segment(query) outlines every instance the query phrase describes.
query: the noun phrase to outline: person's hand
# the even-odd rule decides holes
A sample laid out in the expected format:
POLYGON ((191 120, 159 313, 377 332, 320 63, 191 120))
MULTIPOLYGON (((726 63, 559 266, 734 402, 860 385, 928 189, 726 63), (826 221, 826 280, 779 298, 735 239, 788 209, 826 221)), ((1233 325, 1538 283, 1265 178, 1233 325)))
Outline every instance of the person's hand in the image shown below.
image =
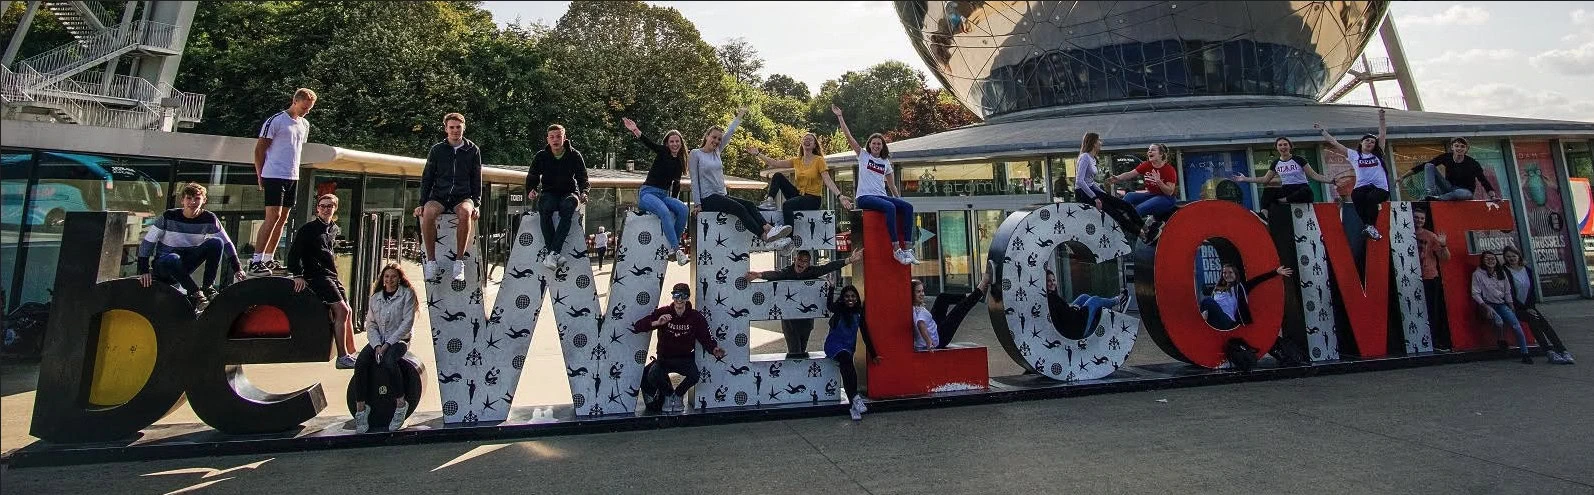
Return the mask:
POLYGON ((306 280, 301 277, 293 277, 294 292, 302 292, 306 288, 307 284, 306 280))
POLYGON ((586 203, 587 197, 585 193, 574 193, 573 196, 577 201, 578 206, 586 203))
POLYGON ((537 199, 539 193, 535 190, 527 190, 526 197, 528 202, 537 199))
POLYGON ((472 209, 471 214, 471 219, 475 219, 479 218, 480 209, 472 209))
POLYGON ((751 281, 757 280, 763 276, 760 271, 749 270, 745 275, 746 280, 751 281))
POLYGON ((1234 181, 1242 183, 1248 182, 1249 178, 1241 174, 1234 174, 1232 177, 1234 181))
POLYGON ((871 364, 875 364, 877 365, 881 363, 882 361, 882 357, 880 356, 876 356, 868 359, 871 364))
POLYGON ((1386 112, 1386 108, 1379 108, 1378 110, 1378 114, 1381 120, 1385 117, 1386 112))
POLYGON ((759 148, 755 146, 750 146, 744 150, 750 155, 757 157, 761 155, 759 148))
POLYGON ((242 271, 236 271, 233 275, 235 282, 240 282, 246 279, 246 274, 242 271))
POLYGON ((261 191, 265 190, 264 189, 263 182, 263 178, 261 178, 257 176, 257 189, 261 191))
POLYGON ((854 208, 854 203, 852 199, 844 195, 838 197, 839 201, 844 208, 849 210, 854 208))
POLYGON ((1144 176, 1144 181, 1148 189, 1153 186, 1161 187, 1163 181, 1157 176, 1153 174, 1148 174, 1144 176))
POLYGON ((1294 270, 1290 268, 1284 266, 1280 266, 1274 271, 1283 277, 1289 277, 1293 276, 1294 270))
POLYGON ((1319 123, 1315 123, 1314 121, 1313 128, 1319 130, 1323 130, 1323 126, 1319 123))
POLYGON ((737 118, 743 117, 748 110, 748 107, 744 106, 740 108, 739 108, 736 115, 737 118))
POLYGON ((1446 233, 1438 233, 1436 236, 1442 246, 1446 245, 1448 236, 1446 233))
POLYGON ((1099 198, 1095 198, 1094 203, 1097 209, 1104 209, 1104 204, 1102 199, 1098 197, 1099 198))
POLYGON ((860 247, 857 249, 853 250, 847 259, 848 264, 855 264, 862 261, 864 256, 864 248, 860 247))
POLYGON ((1117 176, 1115 175, 1111 175, 1113 176, 1109 176, 1103 181, 1107 184, 1110 185, 1115 183, 1119 180, 1117 176))
POLYGON ((1490 191, 1489 196, 1492 201, 1499 201, 1501 198, 1500 194, 1496 191, 1490 191))
POLYGON ((710 353, 717 359, 722 359, 726 355, 726 351, 722 348, 717 347, 710 353))
POLYGON ((413 216, 418 218, 422 217, 423 209, 423 207, 419 206, 418 206, 414 208, 413 212, 413 216))
POLYGON ((695 205, 693 205, 690 209, 689 213, 693 215, 699 214, 701 210, 699 206, 695 205))
POLYGON ((667 313, 661 316, 654 322, 652 326, 657 327, 661 327, 669 323, 672 319, 673 315, 667 313))
POLYGON ((838 106, 833 104, 831 108, 832 113, 838 117, 842 117, 843 112, 838 106))
POLYGON ((627 118, 622 118, 622 122, 625 128, 631 132, 635 137, 640 137, 641 133, 635 122, 631 119, 627 118))
POLYGON ((141 274, 138 278, 140 285, 145 288, 151 287, 152 283, 152 274, 147 273, 141 274))

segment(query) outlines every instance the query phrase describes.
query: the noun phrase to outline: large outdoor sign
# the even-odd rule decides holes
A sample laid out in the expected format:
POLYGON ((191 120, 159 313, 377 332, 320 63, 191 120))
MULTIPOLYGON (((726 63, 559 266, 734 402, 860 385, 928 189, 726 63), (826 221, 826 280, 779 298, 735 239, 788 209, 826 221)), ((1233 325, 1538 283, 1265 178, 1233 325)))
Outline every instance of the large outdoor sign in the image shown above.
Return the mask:
MULTIPOLYGON (((1173 215, 1156 245, 1130 247, 1115 224, 1091 206, 1068 204, 1038 206, 1011 214, 994 237, 988 260, 997 271, 989 307, 998 338, 1009 356, 1036 374, 1063 382, 1108 378, 1129 358, 1140 323, 1168 356, 1204 367, 1225 367, 1224 343, 1236 337, 1263 353, 1282 335, 1302 344, 1314 362, 1426 352, 1432 348, 1425 297, 1445 298, 1455 350, 1492 348, 1494 335, 1472 309, 1466 283, 1475 261, 1466 242, 1450 242, 1451 259, 1441 266, 1444 294, 1423 294, 1409 202, 1387 202, 1377 221, 1386 238, 1369 242, 1339 221, 1351 212, 1334 203, 1275 207, 1271 226, 1232 201, 1190 202, 1173 215), (1140 319, 1104 309, 1081 339, 1064 338, 1046 302, 1045 269, 1060 249, 1101 262, 1134 255, 1140 319), (1208 325, 1197 310, 1196 262, 1204 245, 1251 277, 1284 265, 1297 270, 1294 277, 1269 279, 1248 291, 1249 317, 1237 329, 1219 330, 1208 325)), ((197 317, 182 296, 170 287, 142 288, 135 279, 116 279, 125 213, 70 214, 65 231, 31 434, 56 443, 128 439, 188 399, 201 420, 227 434, 291 431, 327 405, 319 383, 289 394, 269 394, 249 385, 240 364, 326 361, 332 334, 325 309, 310 292, 294 293, 287 278, 257 278, 229 286, 197 317), (286 315, 274 337, 237 329, 264 308, 286 315), (136 333, 137 349, 106 343, 136 333)), ((554 271, 542 266, 546 251, 535 214, 522 216, 497 295, 489 311, 479 279, 427 281, 426 318, 418 320, 416 338, 432 338, 444 423, 468 425, 507 420, 545 298, 550 299, 576 416, 635 414, 650 335, 630 332, 633 322, 659 305, 666 254, 655 216, 627 215, 603 307, 578 227, 563 248, 573 261, 554 271)), ((696 355, 702 378, 690 403, 694 410, 781 404, 832 404, 843 397, 836 363, 817 351, 802 359, 752 355, 751 322, 826 317, 826 281, 747 281, 749 257, 767 247, 732 216, 705 212, 694 220, 696 304, 726 356, 696 355)), ((986 348, 959 344, 926 353, 912 350, 910 268, 893 260, 880 213, 864 211, 853 218, 853 232, 837 233, 832 212, 799 212, 795 230, 804 248, 832 249, 842 233, 866 248, 863 266, 853 268, 867 303, 866 319, 881 360, 867 364, 868 395, 876 399, 989 387, 986 348)), ((1514 228, 1510 204, 1468 201, 1429 204, 1435 231, 1454 239, 1514 228)), ((438 257, 478 263, 478 255, 451 252, 454 217, 443 215, 438 257)))

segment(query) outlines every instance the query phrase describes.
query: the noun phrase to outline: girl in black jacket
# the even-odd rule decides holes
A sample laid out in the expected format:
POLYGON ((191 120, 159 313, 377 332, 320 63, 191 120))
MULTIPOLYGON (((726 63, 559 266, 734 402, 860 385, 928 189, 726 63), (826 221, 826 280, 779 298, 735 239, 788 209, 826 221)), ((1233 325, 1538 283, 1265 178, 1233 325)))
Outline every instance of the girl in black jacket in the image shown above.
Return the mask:
POLYGON ((1523 263, 1522 253, 1515 246, 1506 246, 1503 251, 1504 267, 1513 296, 1512 302, 1520 319, 1527 323, 1534 338, 1541 348, 1547 348, 1547 360, 1552 364, 1574 364, 1574 360, 1549 322, 1536 308, 1538 297, 1533 284, 1536 279, 1534 272, 1523 263))
POLYGON ((826 355, 837 362, 843 382, 843 386, 851 404, 850 415, 853 420, 861 420, 861 414, 867 411, 864 398, 858 388, 856 370, 853 363, 858 335, 862 334, 870 360, 876 362, 880 359, 870 338, 864 313, 864 305, 858 290, 853 286, 849 285, 841 289, 839 297, 836 297, 834 286, 829 291, 827 297, 831 314, 829 331, 825 340, 824 350, 826 355))
POLYGON ((1293 276, 1293 270, 1287 267, 1281 266, 1264 274, 1239 284, 1237 270, 1233 264, 1224 263, 1221 268, 1219 281, 1215 285, 1211 295, 1200 300, 1199 306, 1206 321, 1215 328, 1221 330, 1229 330, 1252 321, 1248 303, 1248 292, 1267 280, 1280 275, 1287 277, 1293 276))

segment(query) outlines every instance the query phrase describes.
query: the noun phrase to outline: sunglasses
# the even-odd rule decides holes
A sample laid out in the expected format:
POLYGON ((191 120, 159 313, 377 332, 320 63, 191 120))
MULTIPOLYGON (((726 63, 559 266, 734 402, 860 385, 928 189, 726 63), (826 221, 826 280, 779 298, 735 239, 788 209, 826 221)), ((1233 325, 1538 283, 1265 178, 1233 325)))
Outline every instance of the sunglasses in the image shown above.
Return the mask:
POLYGON ((676 293, 672 293, 672 297, 677 300, 686 300, 690 298, 689 293, 684 293, 678 292, 676 293))
POLYGON ((317 207, 320 208, 336 208, 337 204, 318 204, 317 207))

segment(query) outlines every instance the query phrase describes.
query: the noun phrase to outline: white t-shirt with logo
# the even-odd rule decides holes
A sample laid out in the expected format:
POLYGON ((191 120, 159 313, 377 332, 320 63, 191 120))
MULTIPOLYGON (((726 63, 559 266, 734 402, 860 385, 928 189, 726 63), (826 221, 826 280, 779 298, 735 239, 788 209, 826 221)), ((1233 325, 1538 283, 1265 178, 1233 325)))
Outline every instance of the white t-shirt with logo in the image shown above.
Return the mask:
POLYGON ((914 322, 914 345, 916 350, 926 350, 938 346, 939 340, 938 327, 929 310, 921 306, 915 306, 911 309, 914 322), (924 322, 932 342, 925 343, 917 330, 919 322, 924 322))
POLYGON ((893 175, 891 163, 888 159, 879 158, 866 151, 861 151, 858 156, 858 166, 856 174, 856 197, 873 195, 878 196, 889 196, 886 184, 887 177, 893 175))
POLYGON ((1280 178, 1282 184, 1287 185, 1291 185, 1308 184, 1308 179, 1297 157, 1293 157, 1289 160, 1276 160, 1274 164, 1273 169, 1280 178))
POLYGON ((1389 188, 1388 179, 1383 166, 1383 160, 1378 155, 1370 153, 1363 153, 1358 150, 1352 150, 1350 156, 1352 164, 1355 168, 1356 182, 1355 186, 1360 187, 1371 185, 1387 191, 1389 188))
POLYGON ((268 138, 272 140, 267 148, 260 176, 265 178, 298 180, 302 147, 306 143, 311 124, 303 117, 295 119, 285 111, 281 111, 265 121, 259 133, 259 138, 268 138))

